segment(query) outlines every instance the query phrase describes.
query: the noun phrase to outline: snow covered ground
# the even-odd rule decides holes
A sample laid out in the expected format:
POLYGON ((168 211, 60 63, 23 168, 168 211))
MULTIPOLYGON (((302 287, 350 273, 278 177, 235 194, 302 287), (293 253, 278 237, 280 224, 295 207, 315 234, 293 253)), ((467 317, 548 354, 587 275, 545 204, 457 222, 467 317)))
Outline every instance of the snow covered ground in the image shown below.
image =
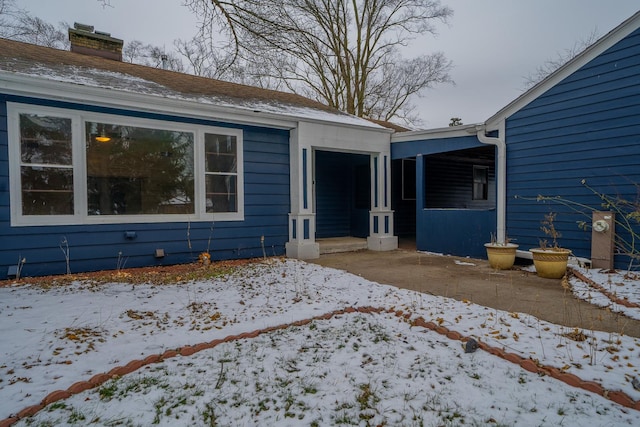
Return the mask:
MULTIPOLYGON (((374 425, 410 426, 471 425, 534 425, 595 426, 640 425, 640 412, 544 375, 535 374, 483 350, 466 354, 462 343, 411 323, 419 316, 477 340, 601 384, 608 391, 622 391, 635 401, 639 401, 640 340, 622 334, 573 329, 548 323, 527 314, 508 312, 374 283, 352 274, 294 260, 272 259, 239 267, 209 279, 166 284, 131 284, 123 274, 106 284, 77 281, 70 285, 46 287, 20 284, 0 288, 0 421, 40 402, 47 395, 132 361, 169 350, 309 318, 349 307, 371 306, 411 313, 411 320, 385 313, 376 314, 350 313, 224 343, 188 356, 178 356, 145 366, 135 372, 112 379, 95 388, 54 403, 15 425, 185 425, 281 426, 374 425)), ((585 271, 581 272, 620 298, 640 303, 638 277, 585 271)), ((594 288, 572 279, 571 284, 581 297, 616 310, 620 307, 594 288)), ((626 316, 640 318, 638 308, 624 307, 626 316)))
POLYGON ((575 279, 571 279, 572 290, 575 296, 597 306, 606 308, 612 311, 621 313, 629 317, 640 321, 640 273, 636 272, 604 272, 596 270, 579 270, 583 275, 597 284, 597 288, 583 281, 575 279), (618 300, 624 300, 630 304, 621 304, 618 300))

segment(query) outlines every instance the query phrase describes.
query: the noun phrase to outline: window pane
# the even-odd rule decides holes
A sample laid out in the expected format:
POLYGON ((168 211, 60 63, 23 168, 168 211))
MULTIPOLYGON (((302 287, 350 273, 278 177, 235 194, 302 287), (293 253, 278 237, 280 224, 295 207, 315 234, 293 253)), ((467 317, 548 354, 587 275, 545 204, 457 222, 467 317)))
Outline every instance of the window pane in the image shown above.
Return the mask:
POLYGON ((223 212, 237 212, 237 180, 235 175, 212 175, 208 174, 206 177, 206 213, 223 212))
POLYGON ((488 167, 473 166, 473 179, 474 183, 487 183, 488 179, 488 167))
POLYGON ((22 195, 22 215, 72 215, 74 210, 73 185, 73 169, 65 168, 33 167, 22 166, 21 171, 22 195))
POLYGON ((65 118, 42 116, 31 114, 20 114, 21 159, 22 163, 34 164, 43 164, 72 165, 72 159, 71 119, 65 118))
POLYGON ((192 133, 91 122, 86 122, 87 185, 88 189, 88 215, 190 214, 196 212, 193 201, 194 193, 193 156, 194 138, 192 133))
POLYGON ((473 183, 472 200, 487 200, 488 192, 488 167, 473 165, 473 183))
POLYGON ((233 173, 237 172, 237 150, 236 137, 228 135, 209 134, 205 134, 205 172, 228 172, 233 173))

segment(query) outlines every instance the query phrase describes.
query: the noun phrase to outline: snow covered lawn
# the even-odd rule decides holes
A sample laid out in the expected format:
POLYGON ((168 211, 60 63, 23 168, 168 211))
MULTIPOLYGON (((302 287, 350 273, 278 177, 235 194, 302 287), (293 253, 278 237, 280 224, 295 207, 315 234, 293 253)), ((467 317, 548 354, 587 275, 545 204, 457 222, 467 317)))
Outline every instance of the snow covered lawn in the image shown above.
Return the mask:
MULTIPOLYGON (((527 314, 507 312, 373 283, 354 275, 294 260, 272 259, 223 270, 203 280, 176 280, 172 283, 127 283, 126 275, 114 275, 113 284, 82 281, 57 286, 15 285, 0 288, 0 421, 38 403, 52 391, 61 390, 132 361, 174 349, 319 316, 349 307, 371 306, 410 313, 409 319, 388 313, 346 313, 308 323, 222 343, 189 356, 178 356, 149 364, 128 375, 117 376, 92 389, 53 403, 15 425, 231 425, 235 426, 418 425, 640 425, 640 412, 544 375, 530 373, 517 365, 484 351, 464 352, 463 343, 412 323, 420 317, 487 344, 595 382, 611 392, 622 391, 635 401, 640 400, 637 388, 640 340, 619 334, 573 329, 547 323, 527 314)), ((632 289, 627 294, 638 302, 638 282, 607 274, 606 279, 618 288, 632 289)), ((605 280, 595 272, 584 272, 599 280, 605 280)), ((594 299, 594 289, 586 291, 594 299)))

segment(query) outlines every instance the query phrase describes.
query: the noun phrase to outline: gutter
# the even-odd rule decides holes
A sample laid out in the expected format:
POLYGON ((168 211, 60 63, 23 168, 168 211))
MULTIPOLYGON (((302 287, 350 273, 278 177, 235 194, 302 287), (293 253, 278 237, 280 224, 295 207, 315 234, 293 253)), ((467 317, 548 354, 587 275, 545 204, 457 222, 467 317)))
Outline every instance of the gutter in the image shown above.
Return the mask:
POLYGON ((488 137, 486 134, 486 125, 482 124, 475 127, 477 138, 482 143, 496 146, 498 153, 497 171, 496 175, 497 179, 497 220, 496 237, 498 242, 506 242, 506 154, 505 131, 505 122, 504 120, 499 123, 498 137, 488 137))

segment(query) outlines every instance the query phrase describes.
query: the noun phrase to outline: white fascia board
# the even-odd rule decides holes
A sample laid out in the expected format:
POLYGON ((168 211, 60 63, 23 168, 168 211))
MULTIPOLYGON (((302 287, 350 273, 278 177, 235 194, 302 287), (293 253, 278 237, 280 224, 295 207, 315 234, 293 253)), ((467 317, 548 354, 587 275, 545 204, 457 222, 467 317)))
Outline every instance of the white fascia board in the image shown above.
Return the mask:
POLYGON ((343 123, 333 124, 322 123, 307 121, 300 121, 298 128, 298 136, 301 143, 305 145, 330 151, 371 153, 388 152, 390 148, 390 138, 392 130, 385 128, 368 128, 358 127, 343 123))
POLYGON ((616 44, 640 27, 640 11, 632 16, 575 57, 503 108, 486 121, 487 130, 495 130, 499 129, 500 123, 520 110, 547 91, 616 44))
POLYGON ((284 129, 291 129, 295 127, 297 122, 295 118, 283 116, 271 113, 255 112, 245 109, 235 108, 226 106, 222 107, 211 104, 156 96, 56 81, 32 76, 0 71, 0 89, 3 93, 77 103, 139 111, 152 112, 177 116, 195 118, 250 125, 258 125, 284 129))
POLYGON ((426 130, 411 131, 392 134, 391 143, 402 142, 408 142, 422 140, 459 137, 467 136, 476 134, 478 129, 480 129, 485 125, 481 124, 472 124, 468 125, 463 125, 444 128, 438 128, 426 130))

